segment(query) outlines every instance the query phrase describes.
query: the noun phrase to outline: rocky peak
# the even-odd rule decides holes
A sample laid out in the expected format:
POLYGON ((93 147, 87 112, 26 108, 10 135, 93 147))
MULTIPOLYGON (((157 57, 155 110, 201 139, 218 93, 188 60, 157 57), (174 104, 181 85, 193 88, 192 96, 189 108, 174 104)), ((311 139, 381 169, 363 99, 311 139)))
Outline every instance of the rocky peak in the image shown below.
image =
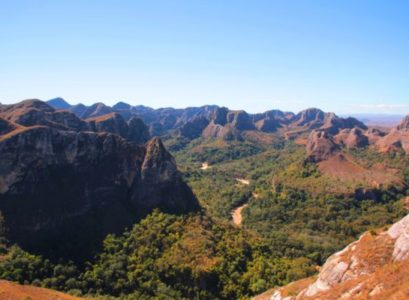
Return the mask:
POLYGON ((86 119, 86 120, 89 123, 92 130, 98 132, 108 132, 116 134, 125 137, 127 136, 128 127, 127 124, 120 114, 116 113, 111 113, 100 116, 86 119))
POLYGON ((369 145, 369 141, 368 138, 361 129, 354 127, 356 128, 348 129, 343 129, 335 136, 335 140, 340 144, 348 148, 360 148, 365 147, 369 145))
POLYGON ((73 114, 67 111, 57 111, 49 105, 39 100, 27 100, 16 104, 8 106, 4 111, 0 112, 0 116, 13 123, 25 126, 33 126, 38 125, 47 126, 63 130, 75 130, 75 131, 88 129, 85 122, 81 120, 73 114))
POLYGON ((356 119, 351 117, 345 118, 341 118, 337 116, 333 113, 328 113, 325 118, 323 126, 321 128, 333 134, 337 134, 340 130, 345 129, 351 129, 356 128, 364 130, 367 130, 367 127, 363 123, 356 119))
POLYGON ((180 135, 191 139, 193 139, 201 136, 204 129, 208 126, 209 122, 207 118, 203 116, 193 118, 191 121, 189 121, 180 128, 180 135))
POLYGON ((228 108, 224 107, 220 107, 215 110, 211 117, 211 119, 213 122, 215 124, 224 126, 227 122, 227 120, 228 108))
POLYGON ((141 119, 134 116, 129 119, 127 123, 128 127, 127 138, 130 141, 141 144, 144 143, 149 140, 150 137, 149 128, 141 119))
POLYGON ((1 113, 4 119, 12 122, 19 123, 20 119, 22 115, 27 115, 28 112, 33 112, 34 115, 38 112, 45 113, 51 113, 55 111, 52 107, 45 103, 39 100, 35 99, 28 99, 30 100, 25 100, 13 105, 9 105, 5 106, 1 113))
POLYGON ((268 133, 274 132, 281 126, 280 122, 275 119, 271 118, 266 118, 258 121, 255 125, 258 130, 265 132, 270 132, 268 133))
POLYGON ((129 110, 131 109, 131 105, 128 104, 124 102, 119 101, 121 102, 116 103, 112 108, 115 110, 129 110))
POLYGON ((69 111, 75 114, 77 117, 82 118, 86 118, 85 114, 84 114, 87 109, 87 107, 83 104, 79 103, 81 104, 74 105, 70 107, 69 111))
POLYGON ((51 99, 46 102, 49 105, 56 109, 68 109, 72 106, 62 98, 58 97, 57 98, 51 99))
POLYGON ((199 207, 197 201, 192 201, 195 197, 187 185, 183 182, 180 174, 177 170, 175 161, 171 154, 166 150, 159 137, 155 137, 146 144, 146 150, 140 173, 140 180, 133 185, 131 202, 136 206, 149 210, 152 206, 161 208, 171 212, 197 210, 199 207))
POLYGON ((167 170, 167 177, 171 177, 176 171, 176 165, 174 159, 171 155, 165 148, 160 138, 159 137, 155 137, 149 141, 146 145, 146 153, 142 167, 142 177, 148 177, 145 172, 160 172, 163 170, 167 170), (170 168, 166 168, 163 163, 169 164, 170 168))
POLYGON ((307 160, 313 162, 319 162, 324 160, 328 158, 339 149, 338 145, 334 141, 331 135, 325 131, 319 130, 315 130, 310 133, 306 147, 307 155, 307 160))
POLYGON ((173 212, 182 212, 198 209, 197 201, 187 185, 183 181, 176 167, 175 161, 158 138, 143 144, 148 138, 146 125, 138 118, 132 118, 127 122, 118 114, 114 113, 97 117, 86 122, 67 111, 56 111, 45 103, 34 101, 9 106, 0 114, 0 209, 5 217, 11 240, 27 249, 52 255, 53 250, 75 256, 89 254, 108 233, 119 232, 156 207, 173 212), (22 123, 13 123, 5 119, 4 115, 17 121, 22 123))
POLYGON ((96 117, 108 114, 114 111, 109 107, 102 103, 95 103, 89 107, 88 106, 82 114, 81 118, 89 118, 96 117))
POLYGON ((314 128, 318 127, 322 125, 325 117, 325 113, 321 110, 316 108, 310 108, 300 112, 296 115, 295 116, 292 121, 298 126, 314 126, 314 128))
POLYGON ((396 128, 398 130, 405 131, 409 131, 409 115, 407 115, 396 128))
POLYGON ((251 120, 249 115, 244 111, 240 110, 242 111, 232 111, 228 112, 227 117, 227 122, 231 124, 232 126, 233 127, 239 130, 251 130, 255 129, 254 125, 251 120))
POLYGON ((89 123, 90 130, 97 132, 107 132, 116 134, 126 139, 130 142, 138 143, 142 144, 146 142, 150 137, 148 128, 139 118, 133 117, 127 122, 125 122, 124 118, 118 113, 115 112, 104 115, 92 118, 85 120, 89 123))
POLYGON ((392 129, 389 133, 382 137, 377 139, 376 144, 377 149, 381 152, 399 151, 403 150, 409 156, 409 114, 401 122, 397 127, 392 129))

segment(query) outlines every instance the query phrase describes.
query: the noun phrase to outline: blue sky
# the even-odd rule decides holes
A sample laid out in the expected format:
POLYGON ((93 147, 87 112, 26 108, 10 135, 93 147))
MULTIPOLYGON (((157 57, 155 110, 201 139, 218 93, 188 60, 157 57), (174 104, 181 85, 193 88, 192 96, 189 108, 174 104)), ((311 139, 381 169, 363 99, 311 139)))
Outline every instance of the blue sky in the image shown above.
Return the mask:
POLYGON ((216 104, 253 112, 276 108, 295 111, 314 106, 339 113, 356 112, 409 113, 409 1, 347 0, 340 1, 294 0, 199 0, 93 1, 1 0, 0 8, 0 102, 9 103, 28 98, 48 99, 60 96, 72 103, 90 104, 97 101, 113 104, 121 100, 135 105, 142 104, 154 107, 180 107, 216 104))

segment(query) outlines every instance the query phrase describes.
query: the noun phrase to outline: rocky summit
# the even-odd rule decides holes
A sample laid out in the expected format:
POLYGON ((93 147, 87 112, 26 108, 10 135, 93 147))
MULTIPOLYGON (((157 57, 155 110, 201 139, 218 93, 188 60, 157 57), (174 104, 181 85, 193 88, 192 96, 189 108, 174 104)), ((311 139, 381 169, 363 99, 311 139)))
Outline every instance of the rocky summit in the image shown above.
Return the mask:
POLYGON ((126 122, 117 114, 107 115, 103 118, 83 120, 66 111, 57 111, 46 103, 36 100, 29 100, 2 108, 0 115, 1 134, 0 139, 0 207, 6 222, 9 239, 25 248, 44 253, 55 252, 64 253, 78 257, 79 253, 86 255, 106 234, 121 231, 154 208, 159 208, 171 212, 186 212, 198 209, 196 200, 189 188, 182 180, 173 158, 163 145, 159 138, 154 138, 145 143, 149 136, 146 127, 141 120, 133 118, 126 122))

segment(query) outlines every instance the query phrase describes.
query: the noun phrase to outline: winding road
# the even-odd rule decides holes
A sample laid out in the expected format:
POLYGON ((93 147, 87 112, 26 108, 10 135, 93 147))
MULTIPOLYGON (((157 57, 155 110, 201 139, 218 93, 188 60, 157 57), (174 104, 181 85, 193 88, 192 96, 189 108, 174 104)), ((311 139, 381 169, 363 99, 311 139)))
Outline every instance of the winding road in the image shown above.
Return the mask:
MULTIPOLYGON (((244 203, 244 204, 232 210, 231 214, 233 223, 237 226, 240 227, 243 219, 242 214, 243 209, 245 209, 248 205, 248 203, 244 203)), ((245 179, 239 178, 235 178, 235 180, 244 185, 249 185, 250 183, 250 181, 245 179)))
POLYGON ((233 223, 237 226, 240 227, 242 222, 243 217, 242 216, 242 210, 248 206, 248 203, 246 203, 234 209, 231 214, 232 216, 233 223))

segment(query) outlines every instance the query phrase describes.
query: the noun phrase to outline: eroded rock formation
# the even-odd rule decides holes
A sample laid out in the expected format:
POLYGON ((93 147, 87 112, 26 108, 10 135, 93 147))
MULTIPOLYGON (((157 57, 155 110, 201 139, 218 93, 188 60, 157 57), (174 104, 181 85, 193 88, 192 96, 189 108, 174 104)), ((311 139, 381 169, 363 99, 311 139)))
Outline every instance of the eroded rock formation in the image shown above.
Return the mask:
POLYGON ((139 143, 144 141, 147 128, 140 120, 131 119, 127 124, 120 115, 109 115, 99 120, 83 121, 67 111, 56 111, 46 104, 37 100, 31 100, 7 107, 0 112, 0 123, 3 133, 0 138, 0 208, 5 218, 10 240, 26 248, 43 253, 57 251, 75 256, 84 254, 95 246, 107 233, 120 231, 154 208, 159 208, 172 212, 184 212, 198 209, 197 201, 177 170, 174 159, 164 147, 159 138, 152 139, 147 144, 139 143))

